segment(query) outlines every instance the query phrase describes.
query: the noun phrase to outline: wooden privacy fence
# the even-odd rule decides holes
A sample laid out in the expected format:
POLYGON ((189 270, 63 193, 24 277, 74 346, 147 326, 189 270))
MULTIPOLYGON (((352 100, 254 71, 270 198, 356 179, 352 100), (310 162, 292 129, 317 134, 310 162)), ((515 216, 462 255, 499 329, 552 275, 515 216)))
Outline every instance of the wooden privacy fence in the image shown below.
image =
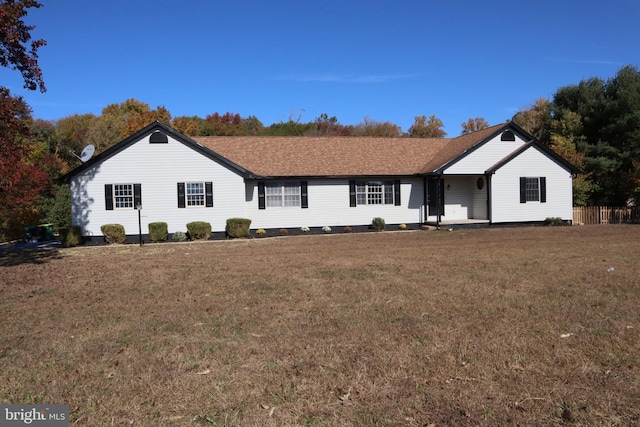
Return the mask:
POLYGON ((583 224, 585 225, 596 224, 630 223, 640 223, 640 206, 628 207, 616 207, 594 206, 587 207, 573 207, 573 225, 583 224))

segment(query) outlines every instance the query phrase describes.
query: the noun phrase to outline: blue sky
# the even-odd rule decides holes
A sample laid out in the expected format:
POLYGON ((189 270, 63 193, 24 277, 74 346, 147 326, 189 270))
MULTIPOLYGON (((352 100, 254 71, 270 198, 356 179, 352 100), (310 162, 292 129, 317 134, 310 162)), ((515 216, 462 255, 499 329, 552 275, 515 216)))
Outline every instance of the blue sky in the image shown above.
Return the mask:
POLYGON ((491 124, 503 123, 521 108, 531 105, 538 97, 551 97, 558 88, 591 77, 610 78, 624 65, 640 66, 640 3, 636 0, 595 1, 591 0, 455 0, 441 1, 419 0, 225 0, 40 0, 44 7, 30 10, 25 22, 36 27, 31 36, 47 40, 48 45, 40 49, 40 61, 47 89, 46 93, 25 91, 18 71, 0 69, 0 83, 26 99, 36 118, 54 120, 74 114, 99 113, 105 106, 134 98, 153 107, 164 106, 176 117, 229 112, 258 117, 265 125, 298 118, 307 123, 324 113, 337 117, 341 124, 357 124, 365 118, 396 123, 406 131, 417 115, 435 115, 444 121, 449 137, 460 134, 460 123, 471 117, 483 117, 491 124))

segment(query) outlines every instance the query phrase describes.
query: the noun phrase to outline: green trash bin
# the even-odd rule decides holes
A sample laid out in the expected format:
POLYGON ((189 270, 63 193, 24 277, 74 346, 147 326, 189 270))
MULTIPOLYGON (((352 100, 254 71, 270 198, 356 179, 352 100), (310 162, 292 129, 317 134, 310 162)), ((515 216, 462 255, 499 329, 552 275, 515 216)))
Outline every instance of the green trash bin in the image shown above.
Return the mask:
POLYGON ((37 226, 28 226, 24 228, 25 232, 25 238, 31 241, 48 241, 53 240, 53 224, 41 224, 37 226))
POLYGON ((49 241, 54 239, 53 230, 53 224, 42 224, 37 227, 41 228, 41 233, 40 233, 44 241, 49 241))

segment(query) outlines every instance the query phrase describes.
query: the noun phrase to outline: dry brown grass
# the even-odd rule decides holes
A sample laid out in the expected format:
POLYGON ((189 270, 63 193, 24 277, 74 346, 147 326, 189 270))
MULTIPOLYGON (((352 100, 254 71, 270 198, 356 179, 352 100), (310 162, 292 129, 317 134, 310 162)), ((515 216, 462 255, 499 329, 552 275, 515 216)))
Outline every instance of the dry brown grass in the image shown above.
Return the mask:
POLYGON ((46 255, 0 253, 1 310, 0 357, 0 399, 7 403, 70 403, 73 426, 181 426, 185 425, 272 426, 304 425, 325 426, 529 425, 640 425, 640 226, 617 226, 488 229, 450 232, 392 232, 309 236, 233 241, 66 249, 46 255))

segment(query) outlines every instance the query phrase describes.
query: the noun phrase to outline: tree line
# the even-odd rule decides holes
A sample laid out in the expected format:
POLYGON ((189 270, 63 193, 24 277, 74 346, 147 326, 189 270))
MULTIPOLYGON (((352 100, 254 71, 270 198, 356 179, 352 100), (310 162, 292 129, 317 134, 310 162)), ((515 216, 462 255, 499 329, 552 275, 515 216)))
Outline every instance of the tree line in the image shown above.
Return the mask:
MULTIPOLYGON (((188 136, 346 136, 439 138, 447 136, 442 120, 433 115, 416 116, 413 123, 405 133, 400 126, 387 121, 381 122, 367 118, 355 125, 344 125, 335 117, 325 113, 306 123, 299 117, 266 126, 255 116, 244 117, 230 112, 210 114, 203 118, 196 116, 173 117, 163 105, 152 109, 148 104, 132 98, 103 108, 100 115, 78 113, 52 122, 32 117, 32 111, 22 97, 13 95, 4 86, 0 89, 0 241, 21 236, 23 226, 45 222, 61 226, 70 223, 70 196, 68 186, 58 183, 58 178, 80 163, 76 155, 88 144, 94 145, 98 154, 156 120, 164 123, 188 136)), ((625 66, 612 78, 605 80, 595 77, 558 89, 551 99, 542 98, 513 115, 513 121, 580 169, 574 180, 574 205, 623 205, 636 202, 640 194, 640 73, 635 66, 625 66)), ((38 49, 46 45, 46 40, 30 40, 32 27, 23 22, 29 8, 38 8, 42 5, 34 0, 2 0, 0 7, 0 65, 21 72, 25 89, 46 91, 42 71, 38 63, 38 49)), ((480 116, 461 123, 461 135, 486 128, 490 125, 480 116)))

